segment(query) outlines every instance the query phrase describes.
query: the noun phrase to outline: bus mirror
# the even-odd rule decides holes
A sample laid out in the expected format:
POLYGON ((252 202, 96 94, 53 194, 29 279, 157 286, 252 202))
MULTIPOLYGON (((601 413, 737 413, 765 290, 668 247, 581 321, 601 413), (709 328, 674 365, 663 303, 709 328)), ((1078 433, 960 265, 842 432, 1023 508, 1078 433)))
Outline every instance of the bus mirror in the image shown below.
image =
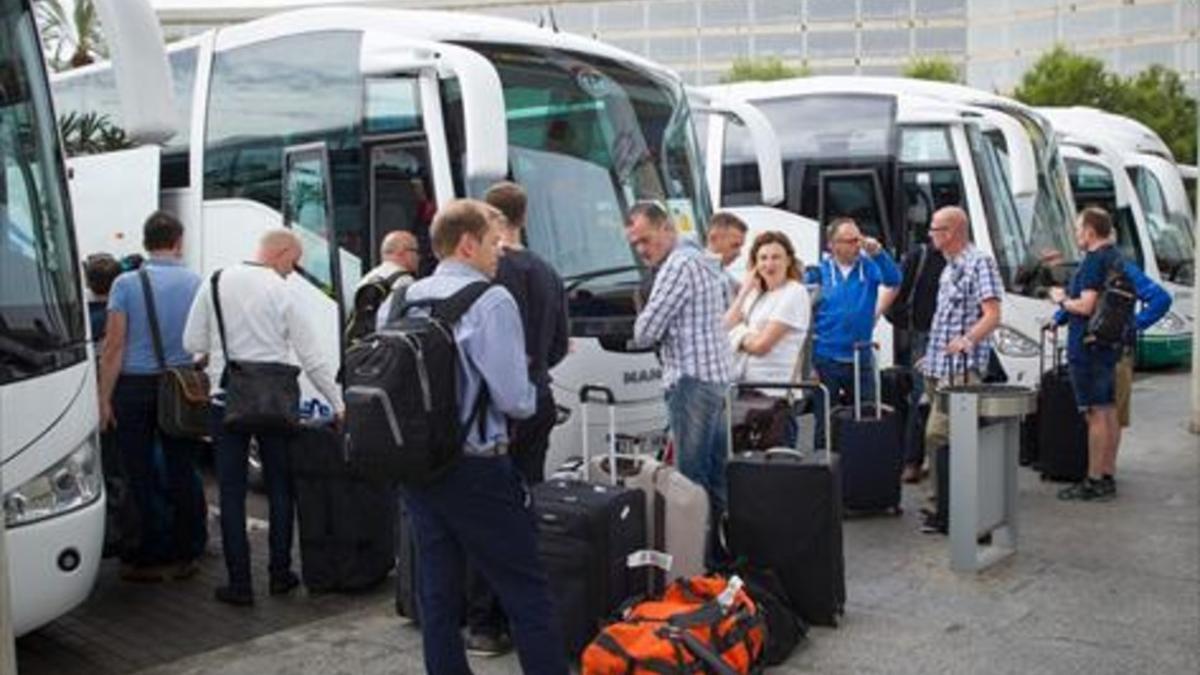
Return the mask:
MULTIPOLYGON (((701 105, 694 105, 692 109, 702 114, 717 114, 729 118, 725 121, 741 125, 749 135, 752 143, 759 175, 761 191, 761 203, 766 206, 778 205, 785 199, 781 150, 774 128, 766 117, 757 107, 742 101, 713 98, 701 105)), ((720 171, 720 165, 711 170, 720 171)))
POLYGON ((161 28, 153 10, 145 0, 99 0, 95 5, 104 28, 112 56, 113 69, 119 97, 124 130, 136 143, 161 144, 177 133, 172 83, 161 28))

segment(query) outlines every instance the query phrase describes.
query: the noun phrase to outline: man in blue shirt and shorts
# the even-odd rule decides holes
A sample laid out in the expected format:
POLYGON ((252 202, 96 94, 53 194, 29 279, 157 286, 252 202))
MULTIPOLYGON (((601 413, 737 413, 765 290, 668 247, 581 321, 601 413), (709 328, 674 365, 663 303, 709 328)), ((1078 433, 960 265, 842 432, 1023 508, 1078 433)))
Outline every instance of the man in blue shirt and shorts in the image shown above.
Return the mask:
POLYGON ((1102 209, 1090 207, 1080 212, 1076 222, 1076 242, 1086 255, 1067 292, 1060 288, 1051 289, 1051 297, 1066 315, 1068 324, 1068 364, 1077 405, 1086 417, 1088 429, 1088 474, 1084 480, 1061 491, 1058 496, 1063 500, 1106 501, 1116 496, 1113 476, 1103 471, 1115 458, 1119 427, 1117 414, 1115 373, 1121 347, 1090 340, 1087 332, 1089 321, 1098 308, 1109 270, 1124 263, 1111 238, 1113 230, 1112 218, 1102 209))

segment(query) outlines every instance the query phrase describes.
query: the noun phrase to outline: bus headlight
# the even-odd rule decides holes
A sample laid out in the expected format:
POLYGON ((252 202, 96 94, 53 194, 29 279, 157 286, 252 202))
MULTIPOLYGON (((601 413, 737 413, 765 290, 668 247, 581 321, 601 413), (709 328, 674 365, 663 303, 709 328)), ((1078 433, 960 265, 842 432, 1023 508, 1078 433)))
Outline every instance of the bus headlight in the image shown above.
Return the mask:
POLYGON ((102 493, 102 473, 95 441, 89 438, 63 460, 4 495, 4 505, 7 526, 10 528, 35 522, 83 507, 98 499, 102 493))
POLYGON ((1178 314, 1173 311, 1168 311, 1162 318, 1147 330, 1148 333, 1163 334, 1177 334, 1185 331, 1186 324, 1183 318, 1178 314))
POLYGON ((1040 350, 1039 343, 1035 340, 1021 332, 1008 326, 1001 325, 996 331, 994 340, 996 349, 1000 354, 1007 356, 1029 358, 1038 356, 1040 350))

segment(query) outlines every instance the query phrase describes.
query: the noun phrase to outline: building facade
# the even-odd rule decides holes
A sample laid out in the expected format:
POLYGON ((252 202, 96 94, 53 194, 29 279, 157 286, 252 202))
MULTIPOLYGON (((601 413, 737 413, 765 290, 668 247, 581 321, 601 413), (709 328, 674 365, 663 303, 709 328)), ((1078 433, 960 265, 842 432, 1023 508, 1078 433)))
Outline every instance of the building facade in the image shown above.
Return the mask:
POLYGON ((675 68, 690 84, 716 83, 738 58, 778 57, 790 66, 803 67, 815 74, 897 75, 915 57, 944 57, 958 66, 970 85, 1003 92, 1013 89, 1023 72, 1043 53, 1059 42, 1077 51, 1102 58, 1115 71, 1128 75, 1156 62, 1181 72, 1193 93, 1200 91, 1200 0, 556 0, 537 2, 518 0, 229 0, 156 0, 168 36, 187 35, 212 26, 244 20, 290 7, 350 2, 355 5, 471 11, 557 26, 561 30, 592 36, 675 68))

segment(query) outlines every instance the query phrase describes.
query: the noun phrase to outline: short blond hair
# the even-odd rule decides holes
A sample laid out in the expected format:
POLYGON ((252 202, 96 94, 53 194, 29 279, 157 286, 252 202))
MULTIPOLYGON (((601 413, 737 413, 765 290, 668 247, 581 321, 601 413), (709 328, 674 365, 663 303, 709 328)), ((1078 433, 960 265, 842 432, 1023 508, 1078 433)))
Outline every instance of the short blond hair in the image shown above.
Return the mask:
POLYGON ((453 255, 464 235, 472 235, 481 242, 490 225, 488 211, 491 207, 481 201, 470 199, 456 199, 451 201, 437 213, 431 226, 431 241, 433 250, 440 260, 453 255))

